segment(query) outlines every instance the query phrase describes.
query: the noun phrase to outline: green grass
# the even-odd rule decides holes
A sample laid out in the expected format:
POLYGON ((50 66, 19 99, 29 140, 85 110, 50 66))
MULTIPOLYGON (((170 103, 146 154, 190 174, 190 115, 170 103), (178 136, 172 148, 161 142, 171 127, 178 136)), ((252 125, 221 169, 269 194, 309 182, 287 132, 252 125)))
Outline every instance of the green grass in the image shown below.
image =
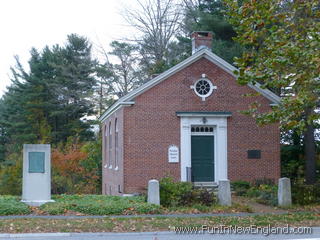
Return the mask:
POLYGON ((0 195, 0 215, 19 215, 30 214, 31 212, 30 208, 25 204, 19 201, 21 200, 19 197, 15 196, 0 195))
POLYGON ((52 197, 56 202, 43 204, 40 208, 30 207, 20 202, 20 198, 15 196, 0 196, 0 215, 24 215, 28 214, 43 215, 61 215, 65 214, 70 215, 74 215, 78 213, 85 215, 124 215, 147 214, 156 214, 187 213, 210 213, 253 212, 247 205, 234 204, 230 207, 220 206, 215 204, 211 206, 207 206, 199 204, 195 204, 191 206, 173 207, 167 208, 147 203, 144 197, 140 196, 134 197, 124 197, 100 195, 56 195, 52 197))
POLYGON ((227 226, 250 226, 254 225, 259 226, 286 226, 287 224, 292 227, 295 226, 320 226, 320 221, 319 214, 315 213, 295 213, 291 214, 287 214, 277 215, 269 214, 258 216, 230 217, 208 217, 186 218, 151 217, 115 218, 108 218, 110 217, 95 219, 86 218, 82 219, 5 219, 0 221, 0 233, 12 233, 31 232, 35 233, 46 232, 132 232, 167 231, 172 230, 173 227, 190 227, 194 226, 199 227, 206 225, 211 227, 224 225, 227 226))
POLYGON ((52 203, 48 203, 41 206, 40 209, 52 215, 57 215, 62 214, 68 211, 73 211, 85 214, 92 215, 116 215, 125 214, 129 215, 136 214, 151 214, 160 213, 160 207, 156 205, 146 203, 144 197, 122 197, 116 196, 94 195, 59 195, 53 197, 56 202, 52 203))
POLYGON ((223 206, 216 204, 211 205, 213 206, 208 206, 199 204, 195 204, 191 206, 181 207, 168 207, 167 211, 166 212, 191 213, 223 213, 242 212, 246 212, 250 213, 254 211, 247 205, 242 205, 237 203, 233 203, 232 206, 223 206))

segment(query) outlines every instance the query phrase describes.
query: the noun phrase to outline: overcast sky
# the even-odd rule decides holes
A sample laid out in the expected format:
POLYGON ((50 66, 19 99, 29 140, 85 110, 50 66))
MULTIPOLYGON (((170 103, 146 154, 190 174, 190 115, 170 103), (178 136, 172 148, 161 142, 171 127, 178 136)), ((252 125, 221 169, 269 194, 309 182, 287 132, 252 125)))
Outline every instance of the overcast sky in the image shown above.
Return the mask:
POLYGON ((10 83, 9 77, 10 71, 10 66, 14 65, 14 55, 18 55, 20 59, 27 69, 27 62, 30 56, 29 51, 33 46, 40 50, 46 45, 52 45, 57 43, 62 44, 66 41, 67 34, 75 33, 86 36, 95 44, 101 44, 108 49, 110 42, 125 37, 129 30, 120 13, 123 5, 127 0, 0 0, 0 32, 1 36, 0 41, 0 97, 10 83))

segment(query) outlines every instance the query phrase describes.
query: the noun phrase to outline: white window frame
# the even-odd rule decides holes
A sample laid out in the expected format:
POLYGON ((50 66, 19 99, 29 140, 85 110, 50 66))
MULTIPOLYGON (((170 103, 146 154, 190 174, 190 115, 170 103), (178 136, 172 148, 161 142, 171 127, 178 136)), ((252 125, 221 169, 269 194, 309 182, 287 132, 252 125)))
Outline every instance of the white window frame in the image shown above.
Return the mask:
POLYGON ((194 84, 189 87, 194 90, 195 94, 201 98, 203 102, 204 100, 212 94, 214 89, 217 89, 217 86, 214 86, 210 80, 205 77, 201 77, 203 78, 198 79, 194 84), (204 81, 208 82, 208 83, 210 87, 209 92, 207 94, 203 95, 199 93, 198 92, 196 88, 196 86, 200 81, 204 81))
POLYGON ((108 166, 108 162, 109 158, 107 149, 108 149, 108 128, 106 123, 104 126, 104 152, 105 156, 104 163, 104 168, 107 168, 108 166))
POLYGON ((118 165, 119 157, 119 140, 118 131, 119 133, 118 124, 118 120, 116 117, 115 122, 115 170, 118 170, 119 168, 119 163, 118 165))
POLYGON ((109 169, 112 169, 112 123, 110 120, 109 125, 109 158, 108 156, 109 160, 109 169))

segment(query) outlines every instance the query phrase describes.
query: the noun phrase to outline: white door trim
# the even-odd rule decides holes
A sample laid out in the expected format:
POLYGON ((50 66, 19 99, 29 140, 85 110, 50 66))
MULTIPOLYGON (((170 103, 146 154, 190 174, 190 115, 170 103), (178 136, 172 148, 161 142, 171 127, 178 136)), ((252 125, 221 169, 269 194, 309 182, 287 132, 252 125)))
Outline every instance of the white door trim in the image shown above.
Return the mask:
POLYGON ((191 167, 191 126, 196 125, 206 125, 214 127, 214 132, 213 134, 215 139, 214 142, 214 180, 217 184, 219 180, 228 179, 227 153, 227 116, 206 116, 206 123, 203 123, 203 117, 199 116, 180 116, 180 135, 181 171, 181 181, 187 181, 187 167, 191 167))

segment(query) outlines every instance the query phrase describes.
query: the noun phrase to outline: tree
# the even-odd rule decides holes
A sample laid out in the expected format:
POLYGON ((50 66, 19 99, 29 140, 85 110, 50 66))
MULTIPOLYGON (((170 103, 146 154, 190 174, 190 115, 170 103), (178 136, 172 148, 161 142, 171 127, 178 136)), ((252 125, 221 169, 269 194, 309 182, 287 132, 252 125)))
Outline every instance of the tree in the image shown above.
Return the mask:
POLYGON ((131 44, 126 43, 122 42, 114 41, 109 45, 112 47, 112 51, 109 54, 114 57, 116 57, 116 61, 119 62, 114 64, 109 63, 109 68, 111 72, 113 80, 110 85, 112 89, 114 94, 115 94, 119 97, 125 95, 135 88, 140 85, 143 81, 140 74, 139 75, 138 64, 137 47, 131 44))
POLYGON ((94 89, 94 93, 92 97, 92 100, 94 103, 96 111, 98 114, 98 116, 101 116, 108 107, 112 105, 115 101, 114 97, 113 96, 113 90, 110 86, 113 79, 112 78, 112 71, 111 71, 109 62, 107 62, 103 64, 98 64, 96 67, 96 74, 97 84, 94 89))
MULTIPOLYGON (((183 23, 183 31, 186 39, 190 39, 190 36, 193 31, 210 31, 214 34, 212 45, 212 51, 219 56, 228 62, 233 64, 233 58, 241 55, 242 49, 241 45, 231 39, 236 36, 236 32, 234 30, 232 25, 228 22, 224 13, 227 7, 224 5, 222 0, 183 0, 184 4, 185 11, 183 23)), ((185 44, 189 44, 187 46, 191 45, 190 41, 185 44)), ((181 40, 179 44, 183 44, 181 40)))
POLYGON ((123 16, 128 23, 138 31, 141 34, 133 40, 138 45, 142 58, 142 62, 145 67, 145 71, 148 76, 150 76, 154 73, 160 72, 167 68, 165 66, 170 64, 168 49, 169 44, 174 40, 175 36, 179 31, 180 20, 181 15, 177 5, 174 0, 148 0, 144 1, 140 0, 135 0, 134 4, 138 8, 131 8, 127 7, 123 16))
POLYGON ((49 66, 53 69, 53 76, 48 82, 49 89, 51 89, 52 98, 51 105, 55 110, 50 113, 50 123, 53 128, 52 129, 56 141, 66 141, 69 136, 79 135, 82 140, 89 139, 93 136, 90 130, 90 121, 85 120, 87 117, 94 114, 94 110, 93 103, 90 98, 93 94, 93 90, 96 84, 96 80, 94 76, 97 64, 96 60, 92 59, 91 52, 91 45, 88 40, 84 37, 79 36, 75 34, 68 35, 68 40, 65 46, 63 47, 56 46, 52 51, 53 59, 49 62, 49 66))
POLYGON ((233 25, 237 33, 236 41, 245 46, 245 51, 242 57, 236 59, 236 63, 239 69, 238 76, 239 83, 243 84, 260 82, 263 88, 282 89, 282 99, 280 104, 276 106, 269 112, 259 112, 259 106, 254 102, 248 112, 254 116, 260 124, 264 124, 279 121, 284 128, 294 130, 304 134, 304 140, 306 160, 306 180, 310 185, 316 181, 315 143, 314 129, 317 127, 316 122, 320 119, 316 109, 319 105, 320 83, 319 75, 320 63, 320 10, 319 1, 315 0, 303 1, 294 0, 290 1, 276 0, 264 1, 238 0, 226 0, 230 21, 233 25))
POLYGON ((74 35, 69 35, 67 44, 63 47, 56 45, 51 48, 46 47, 40 53, 35 49, 31 49, 31 57, 29 61, 30 72, 26 72, 22 66, 18 58, 16 58, 16 66, 12 68, 12 85, 8 88, 8 92, 2 97, 1 106, 2 111, 0 115, 0 129, 5 132, 6 138, 8 143, 20 144, 25 143, 57 143, 62 141, 66 141, 69 136, 74 135, 78 135, 84 139, 89 139, 93 134, 90 130, 90 123, 84 120, 84 118, 93 114, 92 108, 92 104, 89 98, 92 93, 92 89, 95 84, 95 79, 93 75, 95 67, 95 61, 91 59, 91 46, 85 38, 74 35))
POLYGON ((5 151, 6 153, 5 145, 7 141, 7 135, 6 130, 2 124, 1 123, 3 122, 3 118, 4 106, 3 101, 4 100, 0 99, 0 162, 3 162, 5 159, 5 151))
MULTIPOLYGON (((68 42, 63 46, 55 45, 51 47, 46 47, 40 51, 33 48, 30 53, 29 67, 31 71, 25 71, 17 56, 15 66, 11 68, 12 72, 12 83, 6 92, 0 100, 0 186, 4 193, 18 194, 21 189, 21 175, 22 157, 21 152, 23 143, 50 143, 54 146, 63 146, 71 136, 82 142, 93 139, 94 134, 91 130, 91 122, 85 119, 94 113, 91 98, 96 82, 95 78, 96 62, 91 56, 91 45, 86 38, 72 34, 68 36, 68 42)), ((82 160, 86 155, 79 151, 69 157, 72 164, 77 159, 85 165, 80 169, 79 176, 83 173, 83 177, 79 179, 78 191, 95 191, 99 185, 99 176, 94 175, 98 170, 90 166, 87 159, 82 160), (88 181, 94 184, 88 185, 88 181)), ((62 180, 61 171, 56 174, 58 180, 62 180)), ((92 158, 98 160, 99 156, 93 154, 92 158)), ((72 187, 77 187, 76 184, 72 183, 72 187)), ((97 150, 100 145, 94 145, 97 150)), ((66 186, 66 181, 60 184, 66 186)))
POLYGON ((119 98, 125 95, 135 88, 141 85, 146 79, 141 70, 141 57, 138 51, 138 47, 134 44, 130 44, 125 42, 114 41, 110 43, 111 51, 107 52, 102 46, 101 48, 105 58, 105 62, 96 66, 97 85, 95 89, 94 101, 96 102, 96 107, 100 115, 119 98))

